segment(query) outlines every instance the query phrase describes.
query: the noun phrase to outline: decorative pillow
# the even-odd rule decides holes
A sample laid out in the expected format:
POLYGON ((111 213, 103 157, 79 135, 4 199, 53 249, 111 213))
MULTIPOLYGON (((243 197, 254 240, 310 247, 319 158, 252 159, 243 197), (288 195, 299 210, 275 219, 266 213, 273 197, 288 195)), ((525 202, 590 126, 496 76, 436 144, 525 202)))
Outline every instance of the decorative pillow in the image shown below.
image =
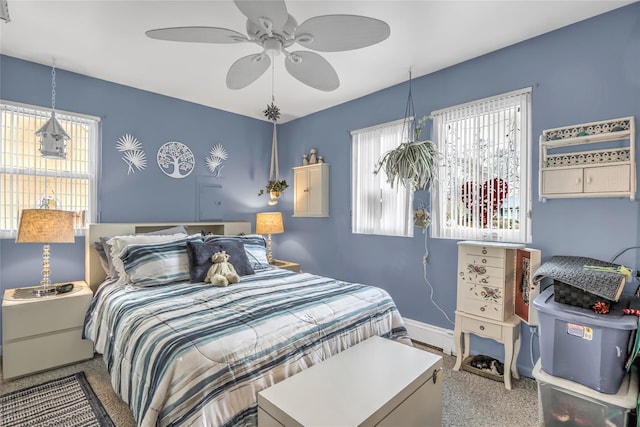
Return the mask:
MULTIPOLYGON (((118 278, 117 284, 126 284, 128 280, 124 265, 120 257, 127 246, 133 244, 148 244, 167 243, 183 239, 188 236, 179 232, 179 234, 167 235, 138 235, 116 236, 108 240, 107 243, 110 247, 110 257, 114 268, 118 278)), ((201 238, 197 234, 196 237, 201 238)))
POLYGON ((176 241, 147 244, 133 244, 126 246, 119 257, 122 261, 129 285, 146 286, 189 281, 189 260, 186 248, 188 243, 202 240, 199 235, 193 235, 176 241))
POLYGON ((187 242, 187 252, 189 259, 189 269, 191 282, 203 282, 212 263, 211 259, 212 255, 223 250, 230 256, 229 261, 234 267, 239 276, 251 275, 256 273, 249 262, 243 243, 238 241, 208 243, 195 241, 193 242, 187 242))
MULTIPOLYGON (((98 242, 94 242, 94 246, 99 257, 107 279, 113 279, 118 277, 112 262, 110 247, 107 242, 107 241, 113 237, 100 237, 98 242)), ((187 235, 187 230, 184 225, 180 225, 160 230, 144 233, 136 233, 136 235, 165 235, 182 234, 187 235)))
POLYGON ((233 241, 240 242, 244 245, 245 251, 248 257, 249 263, 254 270, 259 270, 268 268, 272 268, 267 259, 266 240, 263 235, 253 234, 252 235, 232 236, 210 235, 205 236, 204 241, 211 243, 231 242, 233 241))

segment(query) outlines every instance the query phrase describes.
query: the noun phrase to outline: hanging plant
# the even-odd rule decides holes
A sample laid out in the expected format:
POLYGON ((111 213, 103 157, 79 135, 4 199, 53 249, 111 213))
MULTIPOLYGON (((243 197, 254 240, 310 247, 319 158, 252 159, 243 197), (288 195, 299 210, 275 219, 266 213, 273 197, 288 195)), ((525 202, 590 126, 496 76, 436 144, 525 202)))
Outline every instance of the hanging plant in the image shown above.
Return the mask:
MULTIPOLYGON (((288 184, 285 179, 280 181, 274 180, 270 180, 266 186, 266 193, 272 194, 270 193, 275 192, 279 193, 283 191, 287 188, 288 188, 288 184)), ((265 194, 265 189, 261 189, 259 193, 257 194, 260 195, 265 194)), ((279 197, 279 194, 276 196, 279 197)))
POLYGON ((412 140, 402 143, 395 149, 384 154, 377 163, 374 169, 374 173, 377 174, 382 170, 386 173, 387 179, 392 188, 400 183, 407 187, 411 186, 414 189, 428 189, 436 176, 437 170, 437 158, 438 156, 434 141, 427 140, 421 141, 419 139, 424 123, 430 116, 424 116, 415 126, 414 134, 412 140))

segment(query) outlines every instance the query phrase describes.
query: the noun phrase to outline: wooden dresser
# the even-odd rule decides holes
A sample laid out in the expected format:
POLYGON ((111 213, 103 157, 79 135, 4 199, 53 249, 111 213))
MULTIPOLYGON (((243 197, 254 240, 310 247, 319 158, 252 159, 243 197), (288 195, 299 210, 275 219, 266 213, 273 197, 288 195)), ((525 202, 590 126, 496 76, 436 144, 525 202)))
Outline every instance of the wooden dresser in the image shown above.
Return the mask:
POLYGON ((459 370, 465 358, 469 356, 469 333, 498 341, 505 346, 504 377, 505 387, 511 390, 511 377, 520 378, 515 365, 520 345, 520 319, 514 316, 516 256, 518 249, 524 248, 523 244, 496 243, 492 242, 463 241, 458 243, 457 296, 454 335, 457 353, 457 359, 453 370, 459 370))

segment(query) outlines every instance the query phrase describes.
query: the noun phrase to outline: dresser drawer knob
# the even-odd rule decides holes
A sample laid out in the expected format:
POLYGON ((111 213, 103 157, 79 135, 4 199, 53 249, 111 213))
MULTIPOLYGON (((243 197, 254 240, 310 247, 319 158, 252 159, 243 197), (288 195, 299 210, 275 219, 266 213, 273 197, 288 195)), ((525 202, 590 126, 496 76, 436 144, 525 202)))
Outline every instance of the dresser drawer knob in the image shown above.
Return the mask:
POLYGON ((485 249, 483 249, 482 252, 482 254, 486 255, 487 254, 487 250, 485 249))
POLYGON ((480 311, 484 312, 485 311, 485 307, 481 307, 480 310, 480 311))
POLYGON ((484 325, 480 325, 479 329, 482 331, 484 331, 485 328, 484 325))
POLYGON ((483 258, 482 261, 483 264, 486 264, 487 262, 487 260, 483 258))

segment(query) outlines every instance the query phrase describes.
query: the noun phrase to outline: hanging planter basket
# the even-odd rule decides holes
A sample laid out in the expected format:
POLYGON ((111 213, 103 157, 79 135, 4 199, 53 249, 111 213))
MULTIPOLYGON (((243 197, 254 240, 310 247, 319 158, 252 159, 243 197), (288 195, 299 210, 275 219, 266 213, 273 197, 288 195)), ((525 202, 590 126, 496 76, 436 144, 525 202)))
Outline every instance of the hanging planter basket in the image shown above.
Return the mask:
POLYGON ((376 175, 380 170, 384 170, 387 177, 387 181, 391 184, 392 188, 401 184, 408 187, 418 190, 423 189, 428 189, 436 176, 436 167, 437 153, 435 145, 432 141, 427 140, 423 141, 414 141, 402 143, 395 149, 384 154, 376 166, 375 171, 376 175))
POLYGON ((279 198, 282 192, 288 187, 288 183, 284 180, 278 181, 274 180, 270 180, 266 186, 265 189, 261 189, 258 194, 259 195, 265 194, 265 192, 270 194, 271 198, 279 198))

